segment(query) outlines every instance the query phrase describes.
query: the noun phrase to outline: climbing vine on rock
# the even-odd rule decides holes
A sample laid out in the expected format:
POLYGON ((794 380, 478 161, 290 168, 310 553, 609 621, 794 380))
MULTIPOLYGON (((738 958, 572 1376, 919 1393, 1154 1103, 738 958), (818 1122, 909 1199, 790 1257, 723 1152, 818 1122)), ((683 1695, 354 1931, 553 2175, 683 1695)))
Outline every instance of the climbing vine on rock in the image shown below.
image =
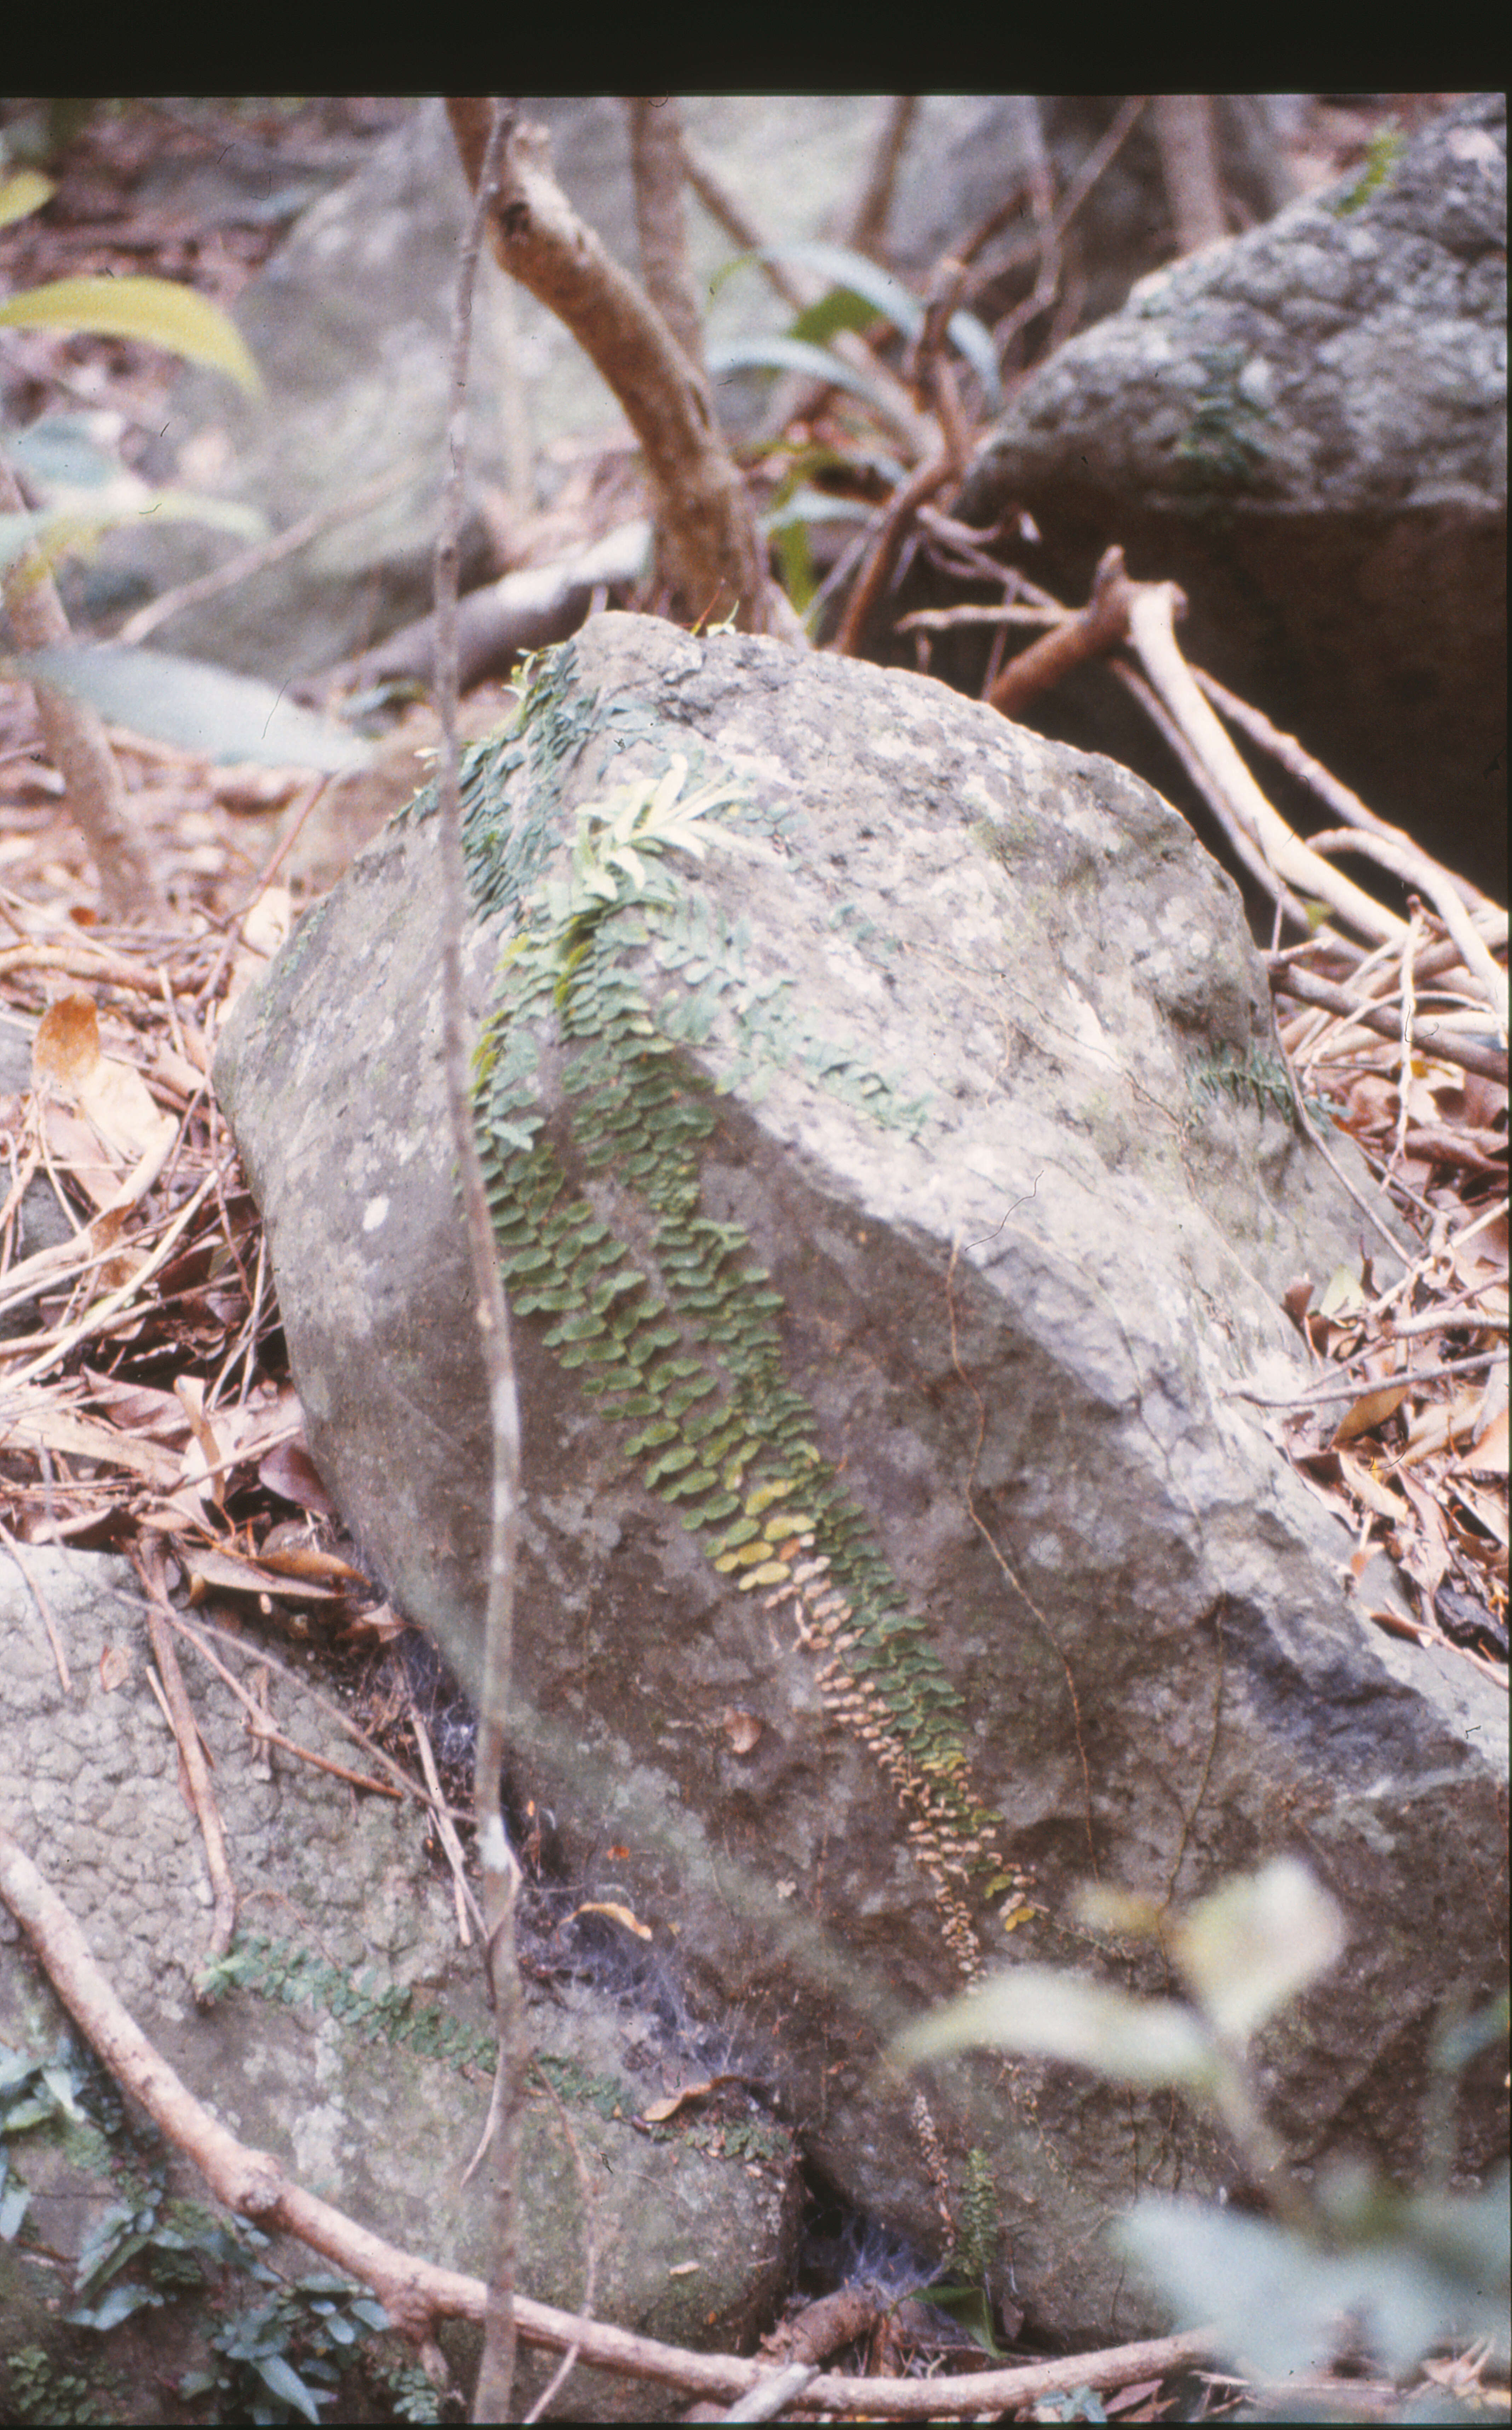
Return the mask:
MULTIPOLYGON (((753 1097, 781 1070, 796 1070, 883 1126, 917 1132, 928 1109, 856 1050, 822 1035, 789 980, 749 973, 749 928, 684 886, 669 857, 723 851, 777 860, 791 821, 751 803, 727 777, 698 765, 689 740, 634 702, 605 708, 574 691, 571 644, 535 663, 513 728, 471 751, 462 767, 464 846, 477 914, 502 914, 507 936, 474 1074, 479 1144, 507 1290, 514 1316, 546 1320, 545 1345, 623 1432, 623 1454, 729 1582, 786 1614, 815 1656, 824 1706, 865 1744, 893 1787, 913 1853, 932 1884, 948 1946, 968 1976, 982 1963, 969 1886, 1022 1913, 1023 1885, 994 1849, 997 1818, 972 1797, 962 1741, 962 1699, 856 1507, 819 1448, 814 1412, 786 1376, 777 1321, 784 1304, 742 1227, 704 1211, 700 1157, 716 1125, 715 1098, 739 1085, 753 1097), (647 745, 661 764, 580 807, 567 874, 547 874, 558 836, 563 777, 589 736, 606 730, 618 746, 647 745), (545 1057, 559 1058, 568 1123, 548 1124, 539 1082, 545 1057), (695 1044, 711 1062, 721 1013, 735 1044, 715 1079, 695 1073, 680 1050, 695 1044), (648 963, 668 982, 656 998, 646 989, 648 963)), ((407 815, 425 816, 433 798, 422 794, 407 815)))

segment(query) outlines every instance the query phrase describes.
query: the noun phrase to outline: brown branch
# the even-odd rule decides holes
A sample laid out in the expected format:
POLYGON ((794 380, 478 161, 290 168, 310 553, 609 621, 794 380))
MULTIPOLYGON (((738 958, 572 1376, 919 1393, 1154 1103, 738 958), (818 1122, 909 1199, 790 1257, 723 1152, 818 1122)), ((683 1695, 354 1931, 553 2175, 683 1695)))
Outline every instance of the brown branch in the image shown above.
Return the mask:
POLYGON ((1216 150, 1212 96, 1184 93, 1155 95, 1151 111, 1177 255, 1183 258, 1224 237, 1227 231, 1216 150))
POLYGON ((230 560, 206 574, 163 592, 126 619, 114 637, 118 643, 137 644, 183 610, 214 598, 301 549, 329 528, 363 516, 413 476, 407 461, 348 497, 308 513, 279 534, 236 554, 230 560))
MULTIPOLYGON (((507 147, 498 195, 489 213, 488 233, 499 265, 563 321, 614 391, 640 443, 654 495, 666 576, 688 612, 704 620, 733 611, 739 628, 797 641, 803 632, 798 619, 769 574, 744 482, 714 424, 709 395, 656 309, 572 208, 551 173, 549 139, 541 128, 516 125, 507 147)), ((452 97, 446 102, 453 132, 470 185, 476 187, 487 134, 490 105, 480 98, 452 97)))
POLYGON ((866 560, 850 595, 832 648, 840 656, 857 656, 872 610, 885 587, 906 532, 919 507, 952 480, 959 478, 959 464, 950 448, 920 468, 895 495, 885 511, 866 560))
MULTIPOLYGON (((521 655, 569 638, 587 619, 598 589, 638 581, 649 560, 649 530, 643 518, 619 525, 602 540, 553 564, 517 570, 474 591, 459 601, 457 615, 458 685, 464 692, 493 673, 506 671, 521 655)), ((436 622, 434 612, 396 630, 368 651, 291 686, 293 697, 321 701, 333 693, 400 679, 434 684, 436 667, 436 622)))
POLYGON ((623 102, 629 126, 632 177, 641 276, 646 292, 706 393, 707 383, 698 296, 689 262, 683 186, 685 175, 680 106, 673 97, 629 96, 623 102))
POLYGON ((1280 878, 1305 898, 1321 900, 1349 925, 1376 943, 1401 940, 1405 923, 1372 900, 1300 841, 1269 802, 1197 685, 1176 644, 1171 620, 1181 594, 1174 584, 1137 583, 1128 609, 1129 636, 1144 672, 1223 794, 1231 810, 1280 878))
POLYGON ((1445 872, 1412 844, 1352 827, 1312 836, 1306 848, 1318 854, 1353 853, 1372 859, 1404 883, 1426 892, 1453 939, 1477 989, 1490 1007, 1505 1046, 1508 1027, 1508 975, 1499 968, 1445 872))
MULTIPOLYGON (((33 687, 37 714, 48 754, 64 780, 66 804, 86 842, 98 874, 104 913, 109 922, 165 921, 168 910, 140 840, 129 819, 119 769, 98 711, 39 681, 33 687)), ((38 550, 29 548, 4 572, 5 607, 23 652, 68 644, 73 636, 53 578, 38 550)), ((0 508, 18 514, 27 512, 26 501, 6 459, 0 454, 0 508)))
POLYGON ((1270 894, 1283 915, 1316 943, 1315 925, 1305 904, 1283 883, 1233 812, 1224 792, 1160 696, 1138 671, 1119 657, 1109 659, 1109 671, 1143 709, 1216 819, 1235 854, 1262 890, 1270 894))
MULTIPOLYGON (((1308 1006, 1325 1009, 1394 1041, 1400 1038, 1401 1023, 1388 1009, 1354 1000, 1345 990, 1291 964, 1271 970, 1272 993, 1288 995, 1308 1006)), ((1425 1053, 1505 1086, 1508 1078, 1508 1057, 1506 1053, 1435 1027, 1432 1012, 1424 1014, 1419 1007, 1415 1035, 1425 1053)))
POLYGON ((1009 660, 987 695, 990 705, 1011 719, 1039 692, 1050 688, 1075 667, 1110 651, 1127 638, 1130 607, 1135 587, 1127 575, 1122 549, 1115 545, 1105 551, 1096 569, 1088 604, 1009 660))
POLYGON ((887 228, 902 158, 918 111, 919 95, 890 95, 861 192, 850 220, 848 235, 843 239, 853 249, 882 259, 887 228))
MULTIPOLYGON (((1312 791, 1345 823, 1395 841, 1408 849, 1421 851, 1409 835, 1382 819, 1291 736, 1277 728, 1262 712, 1235 694, 1203 670, 1192 667, 1193 677, 1206 696, 1227 718, 1264 748, 1296 780, 1312 791)), ((1441 874, 1470 910, 1478 911, 1491 901, 1475 885, 1446 869, 1441 874)))

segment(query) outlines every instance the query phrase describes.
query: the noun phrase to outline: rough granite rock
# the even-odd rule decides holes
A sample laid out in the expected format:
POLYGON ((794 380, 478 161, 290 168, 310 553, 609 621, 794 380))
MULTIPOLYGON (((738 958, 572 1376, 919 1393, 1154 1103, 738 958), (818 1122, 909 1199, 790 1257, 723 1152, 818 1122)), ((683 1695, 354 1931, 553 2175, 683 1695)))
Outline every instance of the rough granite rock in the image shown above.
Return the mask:
POLYGON ((1067 344, 1025 382, 1007 408, 955 511, 979 524, 1029 508, 1047 540, 1045 578, 1083 584, 1104 546, 1121 541, 1137 576, 1180 580, 1191 601, 1182 642, 1193 658, 1261 706, 1371 803, 1491 887, 1504 869, 1506 395, 1505 96, 1482 93, 1460 102, 1423 127, 1369 192, 1357 177, 1142 280, 1121 310, 1067 344))
MULTIPOLYGON (((489 2112, 493 2039, 476 1952, 459 1950, 451 1883, 425 1858, 423 1817, 248 1738, 241 1707, 187 1644, 179 1656, 208 1751, 245 1934, 267 1941, 266 1963, 205 2008, 192 1996, 211 1926, 211 1889, 200 1831, 181 1787, 174 1743, 145 1677, 151 1661, 138 1578, 125 1562, 39 1545, 25 1552, 72 1674, 64 1690, 40 1611, 10 1556, 0 1551, 1 1820, 69 1906, 118 1996, 188 2086, 246 2145, 274 2153, 300 2184, 389 2240, 446 2267, 487 2276, 489 2173, 461 2184, 489 2112)), ((634 2131, 630 2121, 667 2091, 669 2072, 694 2078, 740 2060, 728 2039, 676 2045, 654 1997, 574 1979, 569 1931, 551 1999, 531 1998, 526 2028, 558 2091, 594 2191, 599 2316, 670 2342, 722 2348, 751 2340, 768 2323, 791 2270, 799 2195, 789 2139, 765 2112, 690 2115, 660 2141, 634 2131)), ((582 2299, 585 2231, 576 2167, 555 2104, 538 2087, 525 2105, 520 2284, 533 2298, 571 2309, 582 2299)), ((7 2142, 11 2178, 33 2189, 30 2234, 71 2261, 119 2187, 99 2153, 87 2165, 36 2135, 7 2142)), ((0 2051, 51 2054, 66 2020, 8 1911, 0 1906, 0 2051)), ((0 2354, 38 2341, 77 2365, 57 2319, 58 2262, 31 2260, 24 2235, 0 2288, 0 2354)), ((656 2385, 580 2372, 561 2401, 572 2420, 656 2420, 665 2402, 656 2385)), ((353 1745, 300 1687, 275 1675, 268 1686, 274 1725, 318 1755, 351 1764, 353 1745)), ((173 2369, 204 2361, 204 2322, 174 2320, 166 2335, 173 2369)), ((555 2356, 523 2355, 521 2389, 526 2403, 545 2385, 555 2356)), ((258 1641, 217 1653, 255 1689, 258 1641)), ((457 2322, 445 2340, 465 2377, 476 2335, 457 2322)), ((298 2245, 278 2256, 291 2277, 317 2266, 298 2245)), ((203 2182, 181 2166, 174 2188, 203 2202, 203 2182)))
MULTIPOLYGON (((1064 1958, 1142 1979, 1136 1959, 1100 1957, 1072 1920, 1075 1887, 1090 1872, 1179 1903, 1278 1851, 1301 1851, 1342 1904, 1353 1937, 1336 1979, 1266 2037, 1276 2119, 1301 2161, 1371 2151, 1412 2173, 1427 2035, 1451 1984, 1495 1980, 1493 1906, 1464 1890, 1501 1867, 1505 1714, 1475 1673, 1373 1628, 1348 1592, 1349 1539, 1271 1446, 1243 1389, 1282 1395, 1306 1379, 1279 1293, 1358 1254, 1363 1219, 1296 1130, 1275 1057, 1267 990, 1235 890, 1165 802, 1122 770, 1022 732, 931 680, 609 615, 539 670, 522 729, 468 758, 468 835, 483 917, 468 944, 474 1006, 484 1011, 502 944, 515 940, 479 1080, 484 1141, 511 1301, 526 1464, 511 1792, 550 1808, 566 1859, 674 1942, 697 1997, 767 2039, 790 2119, 858 2205, 939 2246, 939 2200, 913 2098, 873 2074, 879 2039, 984 1959, 1064 1958), (610 860, 610 830, 573 815, 617 786, 657 781, 664 821, 713 785, 706 859, 638 836, 639 858, 610 860)), ((365 853, 234 1013, 216 1082, 260 1206, 311 1447, 336 1499, 394 1595, 475 1682, 487 1475, 483 1403, 440 1078, 436 825, 422 806, 365 853)), ((1156 2322, 1101 2233, 1141 2187, 1232 2182, 1221 2141, 1170 2106, 1032 2066, 958 2075, 929 2093, 958 2210, 972 2171, 996 2187, 995 2285, 1043 2330, 1103 2341, 1156 2322)), ((1463 2160, 1473 2171, 1495 2139, 1494 2098, 1466 2104, 1463 2160)))

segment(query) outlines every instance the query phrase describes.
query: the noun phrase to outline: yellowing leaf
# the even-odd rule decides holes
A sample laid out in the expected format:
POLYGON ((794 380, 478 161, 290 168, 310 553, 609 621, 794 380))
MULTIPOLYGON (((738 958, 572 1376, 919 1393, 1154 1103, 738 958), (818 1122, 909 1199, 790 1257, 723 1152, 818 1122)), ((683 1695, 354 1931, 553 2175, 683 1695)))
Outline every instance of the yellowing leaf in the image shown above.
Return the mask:
POLYGON ((619 1922, 642 1940, 653 1939, 652 1928, 641 1922, 626 1906, 611 1902, 586 1902, 573 1911, 574 1915, 583 1914, 597 1914, 606 1916, 619 1922))
POLYGON ((145 276, 116 277, 79 275, 20 292, 0 303, 0 325, 63 328, 146 341, 224 372, 251 392, 260 387, 257 367, 240 333, 226 315, 190 288, 170 281, 145 276))
POLYGON ((0 226, 11 224, 43 207, 56 190, 54 182, 40 173, 32 170, 19 170, 0 178, 0 226))

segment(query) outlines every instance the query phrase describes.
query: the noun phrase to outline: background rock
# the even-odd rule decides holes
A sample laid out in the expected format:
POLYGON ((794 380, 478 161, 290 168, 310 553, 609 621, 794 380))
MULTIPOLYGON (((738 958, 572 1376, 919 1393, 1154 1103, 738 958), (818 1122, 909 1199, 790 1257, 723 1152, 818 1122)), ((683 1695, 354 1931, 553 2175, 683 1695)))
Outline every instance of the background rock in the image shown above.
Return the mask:
MULTIPOLYGON (((459 1951, 451 1884, 424 1855, 423 1819, 414 1807, 367 1796, 275 1748, 260 1760, 231 1698, 187 1644, 179 1655, 207 1748, 241 1908, 241 1930, 274 1943, 257 1982, 197 2008, 191 1988, 208 1939, 211 1894, 199 1828, 179 1786, 176 1749, 144 1677, 151 1659, 136 1573, 124 1562, 36 1545, 25 1553, 63 1646, 74 1686, 63 1690, 41 1616, 11 1556, 0 1552, 0 1728, 6 1748, 0 1817, 70 1907, 123 2002, 186 2083, 245 2144, 274 2152, 302 2184, 390 2240, 445 2266, 487 2275, 489 2174, 459 2183, 486 2121, 491 2079, 491 2029, 476 1955, 459 1951), (104 1685, 102 1659, 110 1651, 127 1659, 120 1685, 104 1685), (408 1994, 413 2009, 386 2015, 380 2004, 408 1994)), ((747 2102, 720 2128, 716 2113, 691 2114, 663 2140, 632 2131, 630 2121, 671 2087, 732 2059, 731 2036, 681 2035, 656 1972, 604 1963, 587 1980, 570 1924, 553 1946, 553 1994, 531 1997, 527 2031, 560 2091, 593 2189, 599 2263, 597 2315, 673 2343, 738 2345, 766 2325, 790 2269, 799 2206, 788 2137, 747 2102)), ((584 2224, 575 2170, 555 2105, 539 2089, 527 2103, 521 2215, 521 2286, 536 2299, 571 2308, 583 2294, 584 2224)), ((102 2166, 75 2171, 25 2138, 6 2145, 12 2174, 38 2190, 32 2233, 70 2262, 118 2188, 102 2166)), ((8 1911, 0 1907, 0 2048, 50 2054, 65 2019, 8 1911)), ((11 2251, 18 2281, 0 2289, 0 2350, 14 2352, 40 2319, 57 2338, 58 2265, 32 2260, 25 2234, 11 2251)), ((659 2419, 665 2392, 584 2371, 561 2400, 571 2419, 659 2419)), ((269 1692, 275 1727, 315 1752, 350 1764, 354 1746, 300 1687, 275 1675, 269 1692)), ((156 2365, 203 2359, 204 2318, 172 2310, 156 2365)), ((531 2355, 521 2372, 526 2400, 542 2387, 553 2364, 531 2355)), ((249 1685, 258 1640, 249 1635, 244 1655, 218 1649, 249 1685)), ((314 2266, 301 2247, 284 2247, 281 2265, 294 2277, 314 2266)), ((180 2163, 174 2181, 190 2200, 204 2200, 202 2182, 180 2163)), ((457 2323, 446 2338, 465 2370, 473 2335, 457 2323)))
MULTIPOLYGON (((274 531, 389 479, 390 494, 290 557, 162 627, 163 645, 278 681, 329 668, 428 609, 445 419, 450 314, 466 194, 441 101, 430 100, 373 148, 354 175, 306 211, 234 311, 266 383, 260 399, 245 400, 210 374, 186 374, 153 466, 158 477, 196 489, 220 487, 263 510, 274 531)), ((629 434, 616 400, 559 322, 505 278, 484 250, 475 306, 464 584, 502 571, 482 501, 489 490, 528 507, 547 502, 587 448, 629 434)), ((857 193, 888 103, 873 96, 691 96, 683 106, 688 130, 773 242, 828 233, 857 193)), ((905 269, 924 272, 944 245, 1009 191, 1027 163, 1022 104, 1011 97, 923 97, 896 195, 896 251, 905 269)), ((619 260, 639 267, 627 133, 620 102, 602 96, 526 99, 523 109, 552 131, 554 166, 569 197, 619 260)), ((1083 223, 1089 308, 1108 308, 1164 250, 1167 227, 1151 140, 1136 131, 1083 223)), ((82 587, 97 612, 191 577, 232 554, 227 541, 181 525, 111 536, 82 587)), ((723 280, 738 251, 733 240, 690 198, 689 238, 710 346, 785 327, 791 316, 753 264, 723 280)), ((1271 104, 1240 98, 1221 113, 1225 169, 1255 210, 1276 208, 1278 144, 1255 146, 1271 104)), ((1095 142, 1114 107, 1074 98, 1046 103, 1046 141, 1066 175, 1095 142)), ((762 385, 739 375, 717 383, 722 413, 738 423, 761 410, 762 385)))
MULTIPOLYGON (((979 524, 1029 508, 1046 540, 1041 580, 1078 599, 1104 547, 1120 541, 1137 577, 1180 580, 1191 603, 1181 643, 1190 657, 1264 708, 1370 803, 1484 886, 1505 891, 1505 101, 1499 94, 1472 96, 1429 123, 1407 145, 1376 190, 1354 205, 1358 178, 1296 206, 1249 235, 1155 272, 1117 313, 1074 340, 1030 377, 1011 403, 956 511, 979 524)), ((1167 764, 1122 693, 1089 675, 1036 704, 1032 723, 1105 749, 1168 782, 1167 764)), ((937 670, 976 688, 966 651, 952 644, 937 670)))
MULTIPOLYGON (((1300 2161, 1368 2151, 1412 2173, 1427 2035, 1452 1984, 1495 1980, 1491 1922, 1463 1887, 1500 1865, 1505 1716, 1475 1673, 1371 1629, 1347 1595, 1349 1540, 1271 1447, 1238 1389, 1285 1393, 1304 1380, 1279 1291, 1358 1252, 1361 1219, 1277 1105, 1268 995, 1235 891, 1170 807, 1122 770, 1041 741, 930 681, 610 616, 594 621, 542 681, 525 741, 471 761, 474 872, 497 911, 470 940, 474 1006, 535 877, 563 871, 573 807, 689 755, 688 781, 733 780, 766 857, 666 861, 677 908, 597 932, 554 1030, 547 995, 495 1042, 492 1157, 515 1323, 526 1484, 513 1793, 552 1806, 569 1859, 673 1936, 707 2010, 759 2029, 808 2148, 858 2206, 939 2244, 939 2204, 909 2099, 879 2089, 873 2054, 899 2015, 948 1993, 970 1929, 989 1957, 1090 1958, 1071 1909, 1088 1871, 1178 1902, 1282 1849, 1300 1849, 1341 1901, 1354 1933, 1339 1976, 1266 2039, 1276 2119, 1300 2161), (594 1405, 595 1360, 636 1380, 635 1437, 594 1405), (984 1816, 1001 1858, 996 1889, 951 1872, 984 1816), (606 1287, 648 1271, 676 1324, 606 1287), (524 1161, 502 1130, 536 1106, 546 1125, 524 1161), (839 1580, 851 1619, 816 1600, 839 1580)), ((321 1470, 390 1590, 475 1679, 487 1486, 482 1394, 441 1106, 434 822, 408 820, 366 853, 232 1018, 216 1079, 264 1218, 294 1373, 321 1470)), ((972 2167, 990 2166, 1002 2222, 993 2282, 1043 2330, 1105 2342, 1155 2318, 1107 2253, 1101 2225, 1150 2183, 1212 2189, 1234 2164, 1205 2129, 1101 2087, 1028 2066, 935 2095, 958 2202, 972 2167)), ((1463 2159, 1480 2166, 1496 2130, 1486 2103, 1467 2111, 1463 2159)))

